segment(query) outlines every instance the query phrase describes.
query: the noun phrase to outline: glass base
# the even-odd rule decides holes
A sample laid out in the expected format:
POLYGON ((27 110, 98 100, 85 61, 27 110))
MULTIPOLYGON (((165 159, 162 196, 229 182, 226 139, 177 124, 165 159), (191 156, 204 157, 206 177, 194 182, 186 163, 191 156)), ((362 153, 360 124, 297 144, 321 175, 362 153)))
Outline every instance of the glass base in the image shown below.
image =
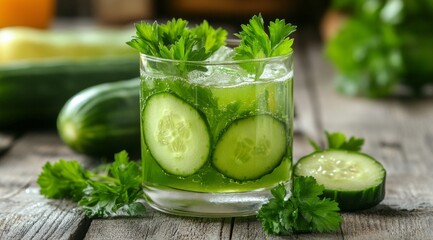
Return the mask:
MULTIPOLYGON (((152 208, 165 213, 184 216, 201 217, 236 217, 256 215, 261 206, 269 200, 272 196, 270 189, 272 188, 265 188, 252 191, 244 192, 218 193, 195 192, 176 189, 145 184, 143 188, 147 202, 152 208)), ((290 183, 285 183, 286 189, 290 189, 290 183)))

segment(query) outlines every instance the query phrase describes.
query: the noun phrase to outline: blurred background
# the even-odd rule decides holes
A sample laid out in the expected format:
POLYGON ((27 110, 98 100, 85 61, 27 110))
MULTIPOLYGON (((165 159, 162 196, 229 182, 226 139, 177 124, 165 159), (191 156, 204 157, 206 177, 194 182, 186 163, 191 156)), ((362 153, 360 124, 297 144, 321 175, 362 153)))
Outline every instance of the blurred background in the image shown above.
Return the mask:
POLYGON ((121 24, 144 19, 160 19, 176 17, 184 18, 191 21, 196 20, 200 22, 205 18, 212 22, 233 23, 237 26, 236 22, 245 22, 253 15, 261 12, 264 17, 275 18, 285 18, 292 22, 298 23, 303 22, 317 22, 324 10, 329 5, 329 1, 299 0, 208 0, 204 1, 200 0, 127 0, 120 1, 116 0, 93 0, 89 1, 83 0, 58 0, 57 5, 57 15, 60 17, 90 17, 103 24, 121 24))
POLYGON ((329 1, 299 0, 209 0, 205 1, 199 0, 92 0, 41 0, 37 1, 25 0, 0 0, 0 27, 11 25, 32 25, 38 27, 49 27, 49 14, 58 19, 91 19, 99 24, 108 25, 122 25, 141 20, 162 19, 170 19, 174 17, 180 17, 192 21, 196 20, 200 22, 205 18, 212 22, 237 25, 238 21, 244 23, 254 14, 261 13, 266 18, 284 18, 296 24, 312 23, 317 24, 325 10, 329 5, 329 1))
MULTIPOLYGON (((266 21, 281 18, 299 27, 294 37, 302 42, 306 39, 318 42, 323 48, 323 57, 335 70, 335 88, 340 94, 375 98, 406 95, 413 97, 431 96, 433 79, 433 0, 275 0, 87 0, 0 0, 0 127, 16 124, 21 120, 45 120, 49 114, 51 122, 67 99, 86 87, 103 82, 120 80, 138 76, 138 67, 120 67, 116 62, 106 63, 106 59, 128 59, 136 64, 136 51, 125 44, 134 34, 133 22, 157 20, 163 22, 174 17, 186 19, 192 24, 199 23, 206 19, 215 27, 225 27, 231 35, 240 31, 240 24, 245 23, 255 14, 261 13, 266 21), (30 81, 34 83, 31 97, 22 94, 30 81), (63 93, 63 98, 58 97, 51 87, 54 81, 63 93), (77 59, 90 61, 78 64, 77 59), (59 60, 63 60, 61 68, 57 65, 59 60), (115 72, 109 74, 108 69, 115 72)), ((124 62, 124 66, 132 66, 124 62)))
POLYGON ((209 0, 205 1, 199 0, 97 0, 40 0, 36 1, 28 0, 0 0, 0 27, 15 25, 26 25, 45 28, 51 25, 53 19, 90 19, 101 25, 122 25, 141 20, 162 19, 170 19, 174 17, 180 17, 192 22, 206 19, 216 25, 228 25, 239 26, 239 23, 244 23, 255 14, 261 13, 265 19, 284 18, 297 25, 304 24, 317 25, 325 10, 329 5, 330 1, 296 0, 209 0))
POLYGON ((339 92, 350 95, 359 95, 371 97, 381 97, 391 95, 399 85, 408 86, 407 94, 419 96, 425 93, 424 87, 431 84, 433 80, 433 22, 433 0, 327 0, 321 1, 307 0, 148 0, 5 0, 0 0, 0 28, 11 26, 27 26, 45 29, 57 29, 75 26, 132 27, 132 23, 143 20, 151 21, 156 20, 164 21, 176 17, 184 18, 194 24, 206 19, 214 26, 226 28, 231 33, 239 32, 241 23, 246 23, 253 14, 261 13, 266 21, 281 17, 298 26, 298 32, 313 31, 318 39, 323 40, 326 59, 332 63, 338 74, 335 80, 339 92))

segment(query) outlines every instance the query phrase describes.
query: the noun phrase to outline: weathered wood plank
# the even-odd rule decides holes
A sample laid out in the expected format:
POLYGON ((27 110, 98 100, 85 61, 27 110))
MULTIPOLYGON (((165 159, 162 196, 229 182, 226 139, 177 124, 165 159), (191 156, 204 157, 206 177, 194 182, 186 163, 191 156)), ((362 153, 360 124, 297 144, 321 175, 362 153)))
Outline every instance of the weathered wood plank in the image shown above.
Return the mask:
POLYGON ((274 240, 283 239, 303 239, 307 240, 312 239, 312 240, 317 239, 343 239, 343 238, 340 232, 333 233, 313 234, 296 234, 280 236, 267 236, 262 229, 261 224, 253 216, 248 218, 236 218, 235 224, 233 230, 232 239, 242 240, 253 239, 276 239, 274 240))
POLYGON ((90 159, 74 153, 61 143, 55 132, 40 132, 25 135, 17 141, 13 148, 4 155, 0 162, 0 239, 74 239, 83 237, 90 223, 90 221, 84 217, 83 213, 77 208, 75 204, 69 201, 51 200, 46 199, 39 194, 39 189, 35 182, 41 170, 42 165, 47 161, 55 161, 60 158, 69 159, 75 159, 87 165, 92 164, 90 159))
POLYGON ((13 134, 4 133, 0 132, 0 156, 4 154, 11 146, 12 148, 13 143, 15 139, 15 135, 13 134))
POLYGON ((381 239, 433 239, 433 232, 430 230, 433 225, 433 210, 404 211, 385 208, 384 209, 379 208, 369 211, 364 211, 353 213, 343 213, 344 221, 342 224, 342 228, 344 232, 344 239, 358 239, 362 240, 381 239))
POLYGON ((86 219, 81 211, 77 208, 76 204, 69 201, 55 201, 46 199, 39 194, 39 188, 35 186, 30 186, 27 188, 18 190, 7 196, 7 198, 0 198, 0 239, 75 239, 84 237, 85 231, 88 227, 90 220, 86 219))
POLYGON ((190 218, 167 215, 153 210, 149 206, 148 210, 149 216, 142 218, 104 219, 97 219, 93 220, 85 239, 91 240, 116 239, 153 239, 157 240, 162 239, 201 239, 205 240, 230 239, 230 230, 231 218, 220 219, 190 218))
POLYGON ((318 138, 321 130, 319 118, 320 114, 316 101, 314 83, 311 77, 308 60, 306 56, 307 52, 307 47, 304 41, 296 41, 295 49, 294 68, 294 92, 293 90, 296 117, 295 120, 295 132, 305 135, 312 138, 318 138))
POLYGON ((90 159, 73 152, 62 143, 55 132, 41 132, 39 133, 32 133, 24 136, 16 142, 14 148, 1 158, 0 165, 0 182, 2 185, 7 187, 9 185, 19 187, 35 181, 41 170, 41 167, 48 161, 56 161, 62 158, 67 160, 74 159, 79 161, 87 165, 93 164, 90 159))

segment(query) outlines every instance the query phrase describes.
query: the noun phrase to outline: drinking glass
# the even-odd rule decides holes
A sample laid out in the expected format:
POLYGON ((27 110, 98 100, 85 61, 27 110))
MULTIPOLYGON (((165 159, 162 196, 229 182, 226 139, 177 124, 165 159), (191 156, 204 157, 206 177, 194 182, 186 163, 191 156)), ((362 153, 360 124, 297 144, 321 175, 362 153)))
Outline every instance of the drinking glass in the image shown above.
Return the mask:
POLYGON ((211 217, 225 217, 255 215, 258 210, 271 196, 270 189, 282 182, 290 190, 292 174, 293 114, 293 54, 252 60, 232 60, 233 50, 224 46, 206 61, 182 61, 165 59, 144 55, 139 56, 141 65, 140 108, 142 159, 145 196, 152 207, 163 212, 180 215, 211 217))

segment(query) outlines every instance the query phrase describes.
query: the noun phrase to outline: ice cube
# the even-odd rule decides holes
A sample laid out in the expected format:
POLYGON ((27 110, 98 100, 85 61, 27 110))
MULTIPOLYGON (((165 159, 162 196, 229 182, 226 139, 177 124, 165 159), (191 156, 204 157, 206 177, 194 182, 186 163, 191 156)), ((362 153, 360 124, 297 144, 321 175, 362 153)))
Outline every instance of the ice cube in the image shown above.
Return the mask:
POLYGON ((233 49, 225 46, 222 46, 216 51, 208 58, 207 57, 206 61, 227 61, 232 60, 233 57, 235 53, 233 49))
POLYGON ((282 64, 278 63, 271 63, 273 62, 266 64, 264 70, 259 79, 264 82, 269 81, 284 81, 288 78, 292 78, 293 76, 293 71, 287 69, 287 67, 282 64))

